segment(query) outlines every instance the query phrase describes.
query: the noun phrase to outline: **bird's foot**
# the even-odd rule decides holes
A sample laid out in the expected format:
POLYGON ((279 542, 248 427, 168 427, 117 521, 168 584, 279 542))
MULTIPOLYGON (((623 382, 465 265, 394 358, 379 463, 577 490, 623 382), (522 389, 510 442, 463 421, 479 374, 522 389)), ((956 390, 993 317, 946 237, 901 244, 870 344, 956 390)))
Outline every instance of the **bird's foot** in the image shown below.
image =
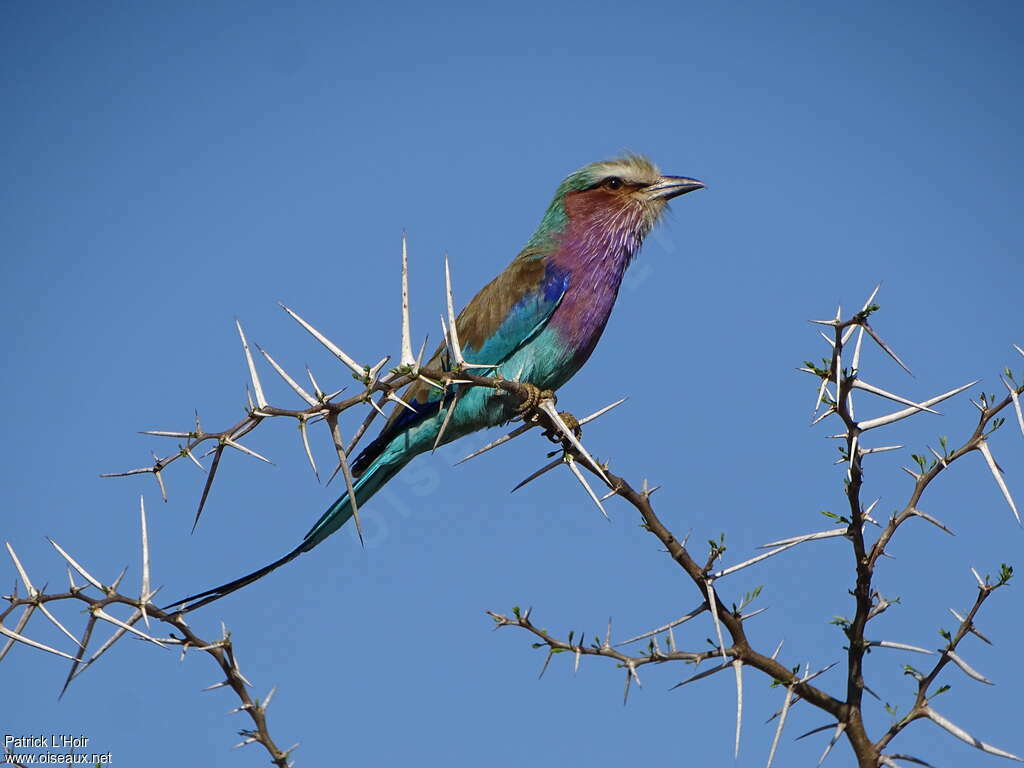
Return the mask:
POLYGON ((532 383, 526 382, 521 382, 520 387, 526 390, 526 397, 516 410, 516 414, 527 417, 539 406, 541 402, 548 399, 555 400, 555 394, 550 390, 542 390, 532 383))
MULTIPOLYGON (((579 440, 582 434, 582 428, 578 420, 572 413, 566 411, 557 413, 565 425, 574 435, 579 440)), ((544 431, 544 436, 554 443, 561 443, 566 439, 557 428, 553 427, 544 431)))

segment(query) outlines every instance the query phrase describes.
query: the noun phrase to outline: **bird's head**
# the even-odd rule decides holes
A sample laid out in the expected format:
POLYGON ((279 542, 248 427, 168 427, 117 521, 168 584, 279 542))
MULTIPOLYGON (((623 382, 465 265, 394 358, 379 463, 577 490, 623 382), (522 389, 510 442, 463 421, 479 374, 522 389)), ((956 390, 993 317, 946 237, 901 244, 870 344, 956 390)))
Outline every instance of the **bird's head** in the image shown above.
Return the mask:
POLYGON ((619 158, 588 164, 566 177, 559 186, 537 234, 543 237, 557 234, 572 229, 593 236, 607 235, 634 244, 630 249, 630 256, 659 218, 672 198, 703 188, 704 184, 692 178, 663 175, 651 161, 641 155, 627 154, 619 158))

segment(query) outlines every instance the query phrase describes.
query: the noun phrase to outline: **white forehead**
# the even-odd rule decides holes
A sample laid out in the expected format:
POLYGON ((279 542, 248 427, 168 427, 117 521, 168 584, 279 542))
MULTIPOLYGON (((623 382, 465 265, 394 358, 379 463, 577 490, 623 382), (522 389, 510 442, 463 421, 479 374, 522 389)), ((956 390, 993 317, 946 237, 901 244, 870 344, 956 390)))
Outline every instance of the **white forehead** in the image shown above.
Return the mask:
POLYGON ((628 155, 612 160, 596 163, 591 166, 591 170, 595 179, 617 176, 626 182, 644 185, 655 183, 661 175, 657 167, 645 157, 638 155, 628 155))

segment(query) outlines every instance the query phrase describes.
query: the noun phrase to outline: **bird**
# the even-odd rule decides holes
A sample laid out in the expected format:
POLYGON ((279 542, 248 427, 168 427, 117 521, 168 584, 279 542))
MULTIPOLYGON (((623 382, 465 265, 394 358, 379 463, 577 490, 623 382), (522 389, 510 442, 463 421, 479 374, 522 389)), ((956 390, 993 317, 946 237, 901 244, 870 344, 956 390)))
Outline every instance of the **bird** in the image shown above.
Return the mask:
MULTIPOLYGON (((573 172, 560 183, 536 230, 510 264, 469 302, 455 320, 465 362, 490 367, 490 375, 514 378, 541 391, 556 391, 581 369, 595 348, 608 321, 626 271, 671 199, 705 187, 693 177, 663 175, 646 156, 629 153, 612 159, 591 163, 573 172)), ((351 464, 356 501, 359 509, 415 456, 483 428, 502 425, 518 415, 522 402, 503 391, 479 386, 465 388, 456 400, 420 379, 407 387, 402 397, 409 407, 397 407, 376 437, 351 464)), ((184 613, 205 605, 252 583, 320 544, 353 516, 352 506, 347 491, 329 506, 295 548, 276 561, 238 579, 188 597, 168 606, 184 613)), ((450 363, 443 343, 425 367, 433 370, 450 363)))

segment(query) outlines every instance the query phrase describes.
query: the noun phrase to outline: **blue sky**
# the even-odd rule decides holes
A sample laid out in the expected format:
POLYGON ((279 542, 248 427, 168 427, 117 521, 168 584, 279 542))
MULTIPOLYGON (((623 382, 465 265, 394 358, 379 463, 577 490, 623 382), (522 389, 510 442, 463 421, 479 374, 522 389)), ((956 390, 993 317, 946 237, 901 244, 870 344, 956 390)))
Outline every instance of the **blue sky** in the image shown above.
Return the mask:
MULTIPOLYGON (((336 493, 314 482, 291 424, 265 424, 249 441, 277 465, 228 456, 196 535, 188 535, 203 476, 185 463, 167 472, 170 501, 162 505, 153 479, 99 480, 98 473, 139 466, 164 445, 137 430, 188 428, 195 407, 211 429, 239 418, 246 374, 232 318, 293 372, 310 363, 325 386, 349 379, 275 304, 292 305, 362 361, 398 352, 398 243, 403 227, 410 236, 414 334, 435 333, 442 297, 441 253, 449 252, 462 302, 514 257, 566 172, 626 149, 648 153, 665 171, 704 179, 708 190, 679 199, 632 269, 604 338, 588 366, 562 391, 560 403, 581 414, 627 394, 630 402, 586 432, 587 444, 625 476, 664 484, 656 505, 667 525, 698 543, 726 531, 732 563, 772 539, 827 527, 818 511, 841 509, 841 474, 827 425, 807 428, 815 383, 794 369, 825 349, 808 319, 857 305, 883 280, 876 325, 916 373, 911 379, 873 349, 864 356, 866 380, 919 399, 982 376, 992 392, 1005 365, 1024 369, 1022 307, 1020 6, 1012 4, 591 4, 289 4, 6 4, 2 15, 0 246, 7 348, 4 539, 11 541, 37 583, 63 581, 63 567, 43 537, 52 536, 106 580, 125 566, 138 578, 137 496, 149 507, 155 580, 173 598, 238 575, 290 549, 336 493)), ((543 764, 724 764, 731 760, 733 682, 716 678, 669 693, 689 668, 650 668, 623 709, 621 670, 593 659, 575 677, 563 656, 537 681, 543 655, 514 629, 493 633, 483 610, 533 605, 535 619, 554 632, 601 631, 610 615, 620 638, 680 616, 699 600, 626 505, 612 502, 608 525, 566 473, 550 475, 512 496, 506 491, 543 462, 547 443, 531 437, 457 469, 462 445, 416 461, 366 508, 367 548, 347 529, 269 579, 193 617, 196 631, 213 636, 224 619, 258 695, 277 684, 270 724, 279 743, 301 742, 299 765, 429 763, 519 765, 524 755, 543 764)), ((85 734, 118 765, 263 765, 263 753, 229 750, 242 723, 224 692, 198 693, 217 678, 211 662, 125 641, 56 700, 66 669, 54 659, 17 647, 0 670, 2 731, 85 734)), ((937 631, 974 598, 970 570, 1018 564, 1024 538, 978 455, 968 457, 929 492, 928 509, 959 533, 954 540, 923 524, 904 527, 877 577, 884 594, 904 601, 878 622, 878 637, 937 648, 937 631)), ((785 637, 784 663, 820 666, 841 658, 841 634, 827 621, 850 611, 850 550, 834 540, 784 554, 722 587, 731 597, 764 583, 751 641, 768 652, 785 637)), ((1019 669, 1001 662, 1021 625, 1019 585, 992 598, 979 625, 998 645, 965 644, 964 656, 999 684, 985 689, 953 671, 937 708, 982 738, 1019 753, 1019 669)), ((970 434, 974 411, 965 398, 891 429, 886 441, 909 446, 870 464, 865 492, 887 516, 907 499, 909 450, 970 434)), ((781 694, 751 674, 741 765, 764 763, 781 694)), ((897 746, 943 765, 996 763, 923 723, 897 746)), ((870 655, 867 682, 885 701, 906 708, 913 690, 900 665, 921 662, 894 651, 870 655)), ((1024 441, 1012 422, 992 442, 1010 488, 1024 505, 1024 441)), ((782 746, 784 763, 808 765, 823 749, 821 736, 782 746)), ((790 737, 827 721, 799 704, 790 737)), ((679 633, 680 645, 703 649, 710 624, 679 633)), ((867 722, 877 734, 889 717, 872 703, 867 722)), ((326 433, 315 436, 322 466, 330 457, 326 433)), ((290 392, 273 382, 271 399, 292 405, 290 392)), ((842 690, 837 670, 820 681, 832 693, 842 690)), ((837 749, 833 765, 852 765, 847 748, 837 749)))

